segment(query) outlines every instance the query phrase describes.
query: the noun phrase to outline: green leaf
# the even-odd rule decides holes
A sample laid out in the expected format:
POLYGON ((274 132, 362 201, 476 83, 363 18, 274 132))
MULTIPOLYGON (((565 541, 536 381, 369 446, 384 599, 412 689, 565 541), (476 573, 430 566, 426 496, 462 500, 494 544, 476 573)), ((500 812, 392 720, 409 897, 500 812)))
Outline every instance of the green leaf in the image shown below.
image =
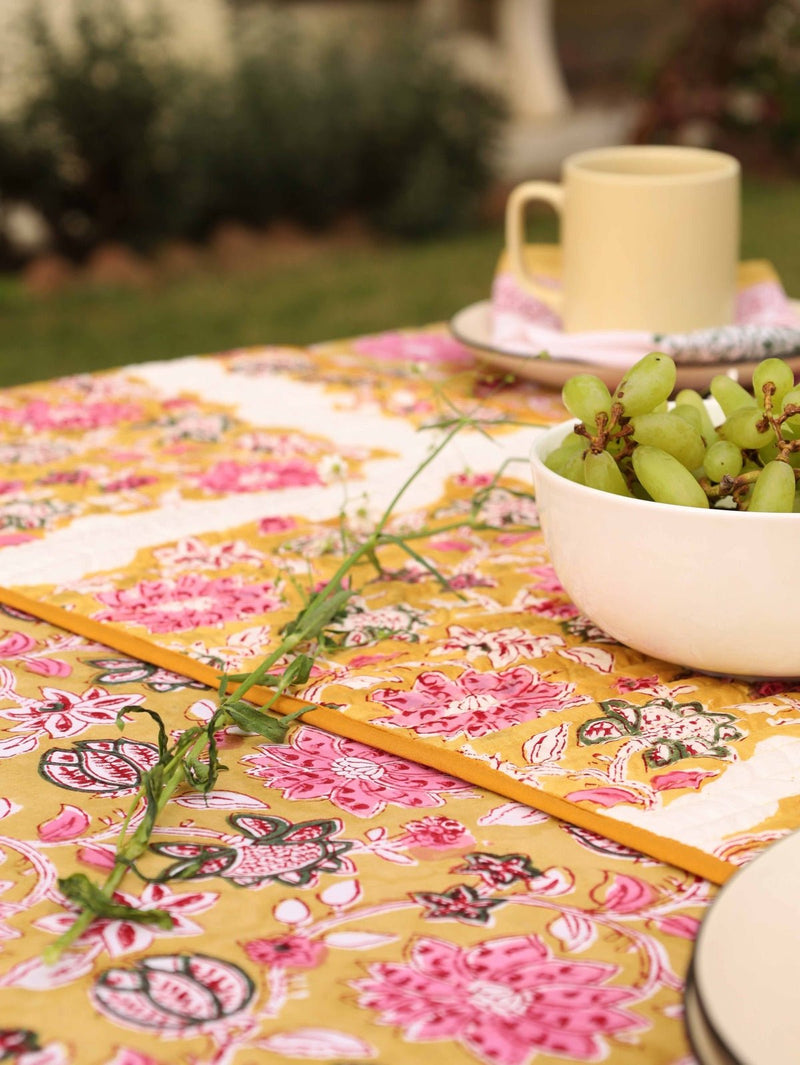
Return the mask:
POLYGON ((133 713, 144 714, 150 717, 157 723, 158 735, 159 761, 166 761, 168 757, 168 737, 163 720, 158 713, 145 707, 131 706, 127 706, 122 708, 117 715, 117 725, 120 730, 124 727, 122 719, 126 713, 133 713))
POLYGON ((235 674, 231 673, 219 674, 219 679, 221 683, 219 691, 220 695, 224 695, 225 690, 230 682, 238 684, 250 678, 251 673, 239 673, 235 674))
POLYGON ((175 920, 167 911, 158 909, 140 909, 115 901, 106 895, 84 874, 79 873, 58 880, 59 888, 65 896, 96 917, 123 920, 156 925, 165 929, 172 928, 175 920))
POLYGON ((314 664, 314 659, 309 655, 300 653, 291 661, 284 672, 284 676, 285 686, 297 684, 303 684, 307 682, 314 664))
POLYGON ((316 595, 305 609, 293 620, 285 625, 280 632, 284 635, 290 635, 302 631, 308 637, 316 635, 322 631, 344 608, 349 599, 354 595, 354 591, 348 588, 340 587, 334 591, 330 591, 326 588, 316 595))
POLYGON ((292 713, 278 718, 247 704, 237 703, 225 708, 238 726, 249 732, 255 733, 276 742, 284 742, 289 725, 297 718, 314 707, 306 706, 292 713))

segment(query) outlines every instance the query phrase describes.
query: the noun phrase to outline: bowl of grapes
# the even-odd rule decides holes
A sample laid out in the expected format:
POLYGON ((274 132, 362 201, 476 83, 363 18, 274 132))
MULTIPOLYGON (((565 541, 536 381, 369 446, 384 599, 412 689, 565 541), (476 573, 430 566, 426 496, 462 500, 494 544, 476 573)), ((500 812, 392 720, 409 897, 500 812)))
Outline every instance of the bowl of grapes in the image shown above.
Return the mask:
POLYGON ((794 679, 800 677, 800 393, 790 367, 780 358, 767 358, 757 365, 750 390, 723 373, 712 379, 708 398, 691 389, 675 391, 676 367, 670 356, 652 351, 629 369, 613 390, 592 374, 578 373, 566 381, 561 396, 572 419, 540 434, 532 450, 533 473, 541 524, 556 574, 578 608, 606 633, 637 651, 688 669, 734 677, 794 679))

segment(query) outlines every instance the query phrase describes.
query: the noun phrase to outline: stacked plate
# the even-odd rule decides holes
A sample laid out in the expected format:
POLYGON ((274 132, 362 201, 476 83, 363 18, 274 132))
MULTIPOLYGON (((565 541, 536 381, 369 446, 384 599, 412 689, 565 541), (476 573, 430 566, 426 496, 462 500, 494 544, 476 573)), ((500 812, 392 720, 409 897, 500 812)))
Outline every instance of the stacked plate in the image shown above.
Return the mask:
POLYGON ((686 993, 686 1025, 693 1050, 701 1065, 798 1065, 800 1061, 800 833, 794 833, 776 844, 734 876, 721 891, 699 930, 686 993))
MULTIPOLYGON (((618 356, 611 362, 595 361, 576 352, 569 356, 557 356, 544 351, 537 355, 514 344, 498 344, 493 337, 493 308, 490 300, 484 300, 462 309, 450 320, 450 330, 455 339, 472 349, 481 360, 491 366, 548 387, 560 389, 568 378, 579 372, 590 373, 602 379, 611 388, 615 388, 626 368, 646 352, 641 352, 621 366, 618 356)), ((757 362, 769 354, 779 355, 787 361, 796 374, 800 374, 800 331, 784 329, 782 343, 777 342, 777 333, 770 347, 762 337, 758 344, 758 354, 744 355, 717 360, 708 357, 697 359, 671 350, 654 336, 652 347, 665 351, 675 357, 678 373, 676 385, 677 389, 692 388, 705 393, 713 376, 724 372, 748 386, 757 362)), ((793 300, 791 305, 800 314, 800 301, 793 300)))

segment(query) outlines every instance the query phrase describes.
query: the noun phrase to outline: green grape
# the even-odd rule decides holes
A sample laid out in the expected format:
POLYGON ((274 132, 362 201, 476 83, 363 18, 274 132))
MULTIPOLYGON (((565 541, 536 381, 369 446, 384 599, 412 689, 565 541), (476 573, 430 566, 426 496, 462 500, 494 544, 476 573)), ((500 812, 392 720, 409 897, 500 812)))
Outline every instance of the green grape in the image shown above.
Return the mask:
POLYGON ((587 426, 590 430, 595 427, 597 414, 602 413, 610 414, 611 398, 609 390, 603 381, 593 375, 582 373, 569 378, 565 383, 562 390, 562 401, 569 412, 587 426))
POLYGON ((626 417, 634 417, 651 411, 669 397, 674 387, 676 378, 676 368, 672 358, 659 352, 652 352, 641 359, 627 372, 614 393, 613 401, 620 403, 626 417))
POLYGON ((758 477, 749 500, 748 510, 758 512, 772 512, 787 513, 793 510, 795 491, 795 477, 793 469, 784 461, 776 460, 765 465, 758 477))
POLYGON ((777 458, 779 451, 777 440, 774 440, 758 449, 758 458, 760 463, 764 466, 771 461, 777 458))
POLYGON ((705 402, 700 394, 692 389, 683 389, 677 393, 675 398, 676 406, 676 413, 678 407, 684 408, 688 406, 696 410, 701 420, 700 432, 706 442, 707 446, 716 438, 716 432, 705 402))
POLYGON ((688 404, 676 404, 672 409, 672 414, 680 418, 702 435, 703 431, 703 420, 698 410, 694 407, 688 404))
POLYGON ((770 424, 761 429, 760 424, 764 416, 759 407, 741 407, 730 414, 720 428, 720 435, 742 449, 758 449, 775 440, 775 433, 770 424))
POLYGON ((606 451, 595 453, 591 451, 586 456, 584 466, 585 482, 587 486, 606 492, 630 497, 631 493, 621 472, 614 458, 606 451))
POLYGON ((641 415, 632 419, 634 440, 640 445, 650 445, 666 452, 678 460, 682 465, 691 470, 702 464, 705 451, 705 445, 699 432, 680 417, 671 412, 663 413, 654 412, 641 415))
POLYGON ((577 452, 573 451, 568 461, 566 462, 562 471, 562 476, 579 484, 585 484, 584 463, 584 456, 582 452, 577 452))
MULTIPOLYGON (((571 442, 574 436, 570 435, 566 439, 561 445, 548 454, 544 460, 544 465, 553 472, 563 476, 565 467, 576 454, 580 454, 583 449, 582 443, 580 449, 576 449, 571 442)), ((580 438, 575 437, 579 442, 580 438)))
POLYGON ((754 397, 736 381, 724 374, 720 374, 713 377, 710 383, 711 394, 721 408, 726 417, 743 407, 758 407, 757 403, 754 397))
MULTIPOLYGON (((782 411, 791 406, 796 406, 800 407, 800 385, 787 391, 782 398, 782 411)), ((784 431, 788 428, 794 437, 800 430, 800 414, 795 414, 788 417, 783 424, 784 431)))
POLYGON ((700 508, 709 508, 709 501, 703 489, 689 471, 675 458, 659 448, 647 445, 640 445, 633 451, 632 458, 635 473, 638 479, 655 502, 700 508))
POLYGON ((584 451, 588 446, 588 441, 583 435, 572 431, 565 436, 561 442, 560 447, 564 448, 569 451, 584 451))
POLYGON ((704 471, 712 482, 719 483, 724 476, 737 477, 741 471, 743 464, 743 457, 740 449, 729 441, 723 440, 717 440, 707 449, 703 464, 704 471))
POLYGON ((756 367, 753 374, 753 391, 759 406, 764 410, 765 402, 764 385, 768 382, 772 382, 776 388, 773 398, 773 409, 780 409, 781 401, 786 393, 794 386, 794 375, 788 364, 779 358, 771 357, 760 362, 756 367))

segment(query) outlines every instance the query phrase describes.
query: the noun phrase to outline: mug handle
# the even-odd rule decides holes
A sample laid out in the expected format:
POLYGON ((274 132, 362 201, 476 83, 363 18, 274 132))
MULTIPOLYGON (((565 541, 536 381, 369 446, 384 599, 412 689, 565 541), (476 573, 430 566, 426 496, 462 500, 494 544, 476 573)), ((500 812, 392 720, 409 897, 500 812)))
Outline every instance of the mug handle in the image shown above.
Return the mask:
POLYGON ((527 271, 524 252, 525 244, 525 208, 528 202, 537 199, 548 203, 561 218, 564 201, 564 191, 562 186, 556 183, 540 181, 530 181, 519 185, 511 191, 507 202, 505 220, 507 253, 511 268, 521 286, 559 315, 563 314, 563 292, 543 284, 527 271))

